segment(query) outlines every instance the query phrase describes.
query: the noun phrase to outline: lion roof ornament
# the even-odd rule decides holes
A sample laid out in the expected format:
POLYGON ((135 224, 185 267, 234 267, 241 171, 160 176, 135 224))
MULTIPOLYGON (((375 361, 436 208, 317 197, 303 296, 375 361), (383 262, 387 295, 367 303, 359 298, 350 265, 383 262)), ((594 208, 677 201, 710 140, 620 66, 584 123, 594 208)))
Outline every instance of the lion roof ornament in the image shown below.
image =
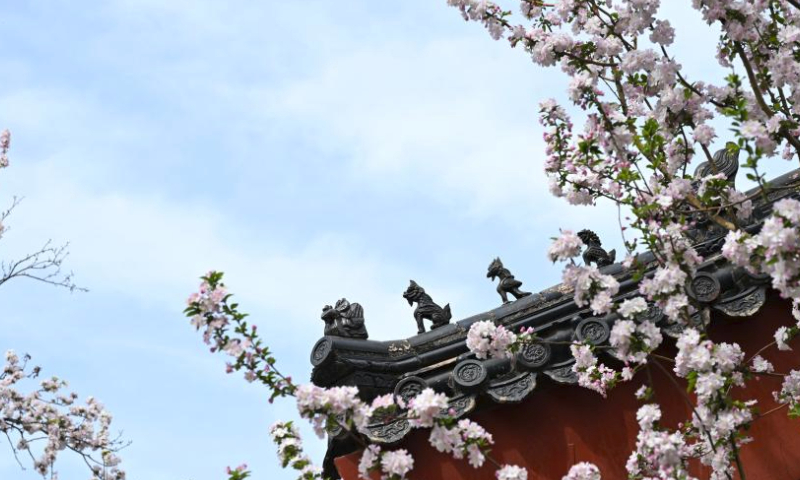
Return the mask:
POLYGON ((364 316, 363 309, 359 303, 350 303, 345 297, 336 302, 335 307, 328 305, 324 307, 320 318, 325 322, 324 334, 327 335, 361 339, 368 339, 368 334, 364 322, 364 316))
POLYGON ((514 275, 507 269, 503 265, 502 261, 497 256, 488 267, 487 277, 493 281, 496 277, 500 279, 497 287, 497 291, 500 295, 504 303, 509 303, 508 294, 513 295, 517 300, 532 294, 529 292, 521 291, 522 282, 515 279, 514 275))
POLYGON ((602 248, 600 239, 596 233, 588 229, 580 230, 577 235, 587 247, 582 256, 584 262, 587 266, 593 263, 599 268, 614 264, 616 253, 614 249, 609 252, 602 248))
POLYGON ((403 296, 411 306, 415 301, 418 305, 414 311, 414 317, 417 323, 419 334, 426 332, 423 320, 427 319, 432 321, 431 330, 438 328, 449 323, 452 316, 449 303, 443 308, 434 302, 421 286, 418 285, 414 280, 410 280, 410 285, 403 294, 403 296))

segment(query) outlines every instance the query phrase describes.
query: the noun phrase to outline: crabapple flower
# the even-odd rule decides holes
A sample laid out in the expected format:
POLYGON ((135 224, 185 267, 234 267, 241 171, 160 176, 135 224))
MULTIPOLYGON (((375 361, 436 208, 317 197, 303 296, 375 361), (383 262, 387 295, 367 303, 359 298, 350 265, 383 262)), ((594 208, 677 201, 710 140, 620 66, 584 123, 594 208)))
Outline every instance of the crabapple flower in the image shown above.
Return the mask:
POLYGON ((497 326, 492 321, 484 320, 472 324, 467 336, 466 345, 479 359, 490 358, 510 358, 513 354, 511 349, 518 339, 517 335, 506 329, 503 325, 497 326))
POLYGON ((594 356, 591 346, 579 343, 573 343, 570 348, 575 361, 571 369, 578 375, 578 384, 584 387, 595 391, 605 397, 608 389, 613 387, 620 379, 620 374, 612 369, 602 364, 598 364, 598 359, 594 356))
POLYGON ((408 402, 409 420, 412 426, 419 427, 432 427, 435 417, 448 407, 447 396, 441 393, 436 393, 432 388, 426 388, 408 402))
POLYGON ((485 458, 485 452, 494 442, 491 434, 478 424, 468 419, 462 419, 454 425, 448 425, 438 424, 434 426, 429 437, 429 444, 439 451, 450 454, 456 459, 462 459, 466 456, 471 466, 478 468, 483 465, 485 458))
POLYGON ((638 324, 630 320, 618 320, 614 325, 610 333, 609 342, 611 346, 615 348, 618 357, 627 363, 632 363, 641 364, 646 362, 647 355, 658 347, 661 343, 663 339, 660 329, 651 321, 646 320, 638 324))
POLYGON ((776 344, 779 350, 786 351, 791 350, 791 348, 787 342, 791 339, 788 327, 783 326, 778 328, 775 332, 774 337, 776 344))
POLYGON ((601 475, 597 466, 588 462, 581 462, 572 466, 567 474, 561 480, 601 480, 601 475))
POLYGON ((756 372, 765 373, 770 373, 774 371, 774 366, 767 360, 762 357, 763 356, 758 355, 752 359, 752 370, 756 372))
POLYGON ((790 404, 789 405, 795 416, 799 415, 798 409, 798 405, 800 405, 800 371, 796 370, 793 370, 784 378, 780 392, 775 392, 774 397, 777 402, 790 404))
POLYGON ((113 438, 110 429, 112 416, 101 403, 92 397, 88 397, 83 405, 77 403, 78 395, 73 392, 66 392, 67 382, 55 377, 41 381, 38 389, 25 393, 18 389, 20 381, 38 376, 40 371, 38 367, 27 369, 26 364, 30 358, 26 355, 22 359, 13 351, 9 350, 5 356, 5 363, 0 373, 0 403, 3 407, 0 419, 0 431, 16 444, 16 449, 30 455, 36 472, 44 476, 57 476, 55 465, 59 453, 68 449, 81 456, 92 472, 94 480, 125 480, 125 473, 119 466, 121 460, 115 454, 122 446, 119 440, 113 438))
POLYGON ((670 432, 659 429, 656 425, 661 417, 661 411, 658 405, 652 404, 645 404, 637 412, 637 418, 640 428, 637 438, 636 448, 629 457, 626 468, 631 479, 677 478, 689 480, 696 480, 688 474, 687 466, 689 458, 693 457, 694 449, 686 443, 684 437, 678 432, 670 432))
POLYGON ((514 465, 504 465, 495 473, 497 480, 528 480, 528 475, 527 470, 521 467, 514 465))
POLYGON ((612 298, 619 290, 619 284, 613 276, 600 273, 596 266, 585 266, 567 265, 564 271, 563 278, 563 283, 574 288, 574 301, 580 307, 588 304, 592 310, 596 315, 607 313, 612 309, 612 298))
POLYGON ((390 478, 405 479, 408 472, 412 470, 414 465, 413 457, 404 448, 392 451, 387 451, 382 454, 380 462, 382 470, 384 473, 384 478, 390 478))
POLYGON ((570 259, 579 255, 581 250, 584 245, 581 239, 571 230, 563 230, 560 236, 554 240, 547 252, 548 259, 553 262, 560 261, 565 261, 570 259))
POLYGON ((646 300, 641 297, 634 297, 636 298, 624 300, 618 307, 617 312, 624 318, 629 319, 640 313, 647 311, 648 307, 646 300))

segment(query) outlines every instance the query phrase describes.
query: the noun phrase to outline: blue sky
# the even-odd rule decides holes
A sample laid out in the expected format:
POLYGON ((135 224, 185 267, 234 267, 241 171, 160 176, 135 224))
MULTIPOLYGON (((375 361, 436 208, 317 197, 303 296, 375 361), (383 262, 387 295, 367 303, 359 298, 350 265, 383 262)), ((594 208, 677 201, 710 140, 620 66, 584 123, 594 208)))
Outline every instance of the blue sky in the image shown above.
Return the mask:
MULTIPOLYGON (((199 275, 212 268, 227 271, 227 283, 268 339, 285 369, 297 379, 309 378, 308 351, 322 333, 321 307, 343 297, 363 304, 371 339, 407 338, 416 332, 411 310, 401 296, 411 277, 460 318, 498 306, 499 299, 484 270, 498 254, 529 290, 539 290, 559 282, 560 270, 545 260, 544 250, 559 228, 598 230, 607 245, 621 249, 614 208, 572 208, 548 195, 541 170, 544 153, 537 117, 537 103, 548 96, 563 99, 564 77, 557 70, 538 71, 523 53, 493 40, 476 24, 467 24, 443 1, 302 1, 125 0, 52 2, 8 2, 0 19, 4 73, 0 90, 0 124, 12 130, 11 166, 0 175, 0 198, 6 205, 13 195, 25 196, 2 243, 2 258, 14 258, 49 239, 71 243, 68 267, 90 292, 76 295, 21 280, 0 288, 0 348, 30 353, 46 373, 66 378, 77 392, 99 398, 115 414, 115 424, 132 443, 122 454, 130 479, 222 479, 224 467, 247 461, 259 479, 295 478, 279 468, 266 430, 273 421, 296 416, 289 401, 268 405, 265 390, 224 373, 224 359, 210 354, 180 312, 199 275)), ((678 53, 690 73, 718 75, 710 61, 716 33, 707 31, 688 8, 669 4, 678 19, 678 53)), ((8 449, 0 448, 0 479, 39 479, 31 470, 21 472, 8 449)), ((61 478, 86 478, 77 460, 66 454, 60 462, 61 478)), ((320 460, 325 448, 305 429, 308 452, 320 460)))

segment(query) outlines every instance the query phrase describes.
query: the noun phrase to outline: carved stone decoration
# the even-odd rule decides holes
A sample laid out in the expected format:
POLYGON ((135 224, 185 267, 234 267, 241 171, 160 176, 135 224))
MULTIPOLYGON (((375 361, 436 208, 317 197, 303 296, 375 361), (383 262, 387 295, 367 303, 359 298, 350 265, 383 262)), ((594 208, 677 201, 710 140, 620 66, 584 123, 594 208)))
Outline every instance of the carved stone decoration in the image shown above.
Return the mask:
POLYGON ((584 341, 595 345, 599 345, 607 341, 610 335, 610 330, 608 325, 604 320, 596 318, 588 318, 581 321, 576 328, 576 334, 579 341, 584 342, 584 341))
POLYGON ((640 321, 649 321, 655 324, 664 318, 663 312, 661 308, 657 305, 652 303, 648 303, 648 309, 636 315, 636 319, 640 321))
MULTIPOLYGON (((713 155, 712 160, 701 163, 695 170, 693 186, 697 190, 700 186, 700 178, 720 173, 724 174, 731 186, 735 186, 735 180, 739 165, 738 159, 740 150, 736 144, 728 142, 725 148, 718 151, 713 155)), ((710 244, 698 249, 700 254, 705 256, 721 247, 722 242, 718 240, 711 242, 709 241, 726 235, 727 230, 709 219, 708 214, 693 212, 689 216, 695 226, 686 232, 695 244, 710 242, 710 244)))
POLYGON ((415 376, 411 376, 401 379, 396 385, 394 391, 395 397, 402 400, 407 403, 409 401, 428 387, 427 383, 422 378, 415 376))
POLYGON ((729 316, 736 317, 748 317, 754 315, 764 304, 766 300, 766 286, 760 286, 746 291, 732 298, 714 305, 714 309, 722 312, 729 316))
POLYGON ((602 248, 601 241, 596 233, 585 228, 576 234, 587 247, 582 256, 584 262, 587 266, 594 262, 598 268, 610 265, 614 263, 616 253, 614 249, 609 252, 602 248))
POLYGON ((674 322, 666 322, 660 329, 668 336, 676 340, 683 332, 684 328, 681 324, 674 322))
POLYGON ((430 296, 426 294, 424 289, 417 284, 414 280, 411 280, 409 286, 404 293, 403 296, 408 302, 411 307, 415 301, 418 305, 414 311, 414 315, 418 328, 418 334, 425 333, 425 328, 423 320, 427 319, 432 321, 431 329, 435 329, 444 325, 448 324, 452 316, 449 304, 442 308, 438 304, 434 303, 430 296))
POLYGON ((332 342, 325 338, 321 338, 323 339, 318 340, 312 349, 310 359, 312 366, 318 366, 325 362, 325 361, 331 353, 332 347, 332 342))
POLYGON ((370 425, 365 429, 367 430, 366 435, 371 441, 381 444, 389 444, 397 442, 404 438, 411 429, 411 427, 407 419, 402 418, 383 424, 378 424, 370 425))
POLYGON ((475 407, 477 403, 475 398, 472 394, 468 396, 463 396, 451 398, 448 403, 448 410, 452 415, 453 418, 459 418, 471 412, 475 407))
POLYGON ((735 180, 739 167, 739 148, 734 142, 727 142, 726 147, 717 151, 713 156, 711 162, 706 161, 700 164, 696 169, 694 175, 696 179, 719 173, 724 174, 731 186, 735 186, 735 180))
MULTIPOLYGON (((692 314, 690 318, 692 326, 702 331, 710 323, 710 312, 708 308, 704 308, 698 311, 696 309, 692 314)), ((661 330, 668 336, 677 339, 682 334, 685 329, 684 325, 677 322, 667 321, 661 326, 661 330)))
POLYGON ((364 316, 363 309, 359 303, 350 303, 347 299, 343 298, 336 302, 335 307, 326 304, 322 311, 321 318, 325 323, 325 335, 331 335, 351 338, 368 339, 368 334, 364 322, 364 316))
POLYGON ((403 340, 396 343, 392 343, 388 348, 389 355, 393 357, 403 356, 411 352, 412 348, 410 344, 407 340, 403 340))
POLYGON ((712 273, 698 272, 690 282, 688 292, 690 295, 700 302, 705 303, 710 303, 719 298, 721 291, 721 286, 719 281, 712 273))
POLYGON ((572 370, 573 362, 554 369, 545 371, 545 374, 553 380, 559 383, 566 384, 578 384, 578 375, 572 370))
POLYGON ((534 369, 539 368, 547 364, 550 359, 552 354, 552 350, 549 344, 543 343, 525 343, 517 355, 517 362, 522 366, 528 369, 534 369))
POLYGON ((496 277, 500 279, 497 287, 497 291, 501 296, 503 303, 509 303, 508 294, 513 295, 517 300, 532 294, 528 292, 521 291, 522 282, 515 279, 508 269, 504 267, 502 262, 498 256, 488 267, 487 277, 493 281, 496 277))
POLYGON ((480 388, 487 378, 488 373, 483 363, 478 360, 468 359, 457 364, 453 370, 452 375, 453 381, 460 390, 467 391, 473 391, 480 388))
POLYGON ((536 385, 536 374, 528 372, 503 381, 496 384, 491 384, 487 390, 488 395, 494 400, 499 403, 518 403, 528 396, 532 392, 536 385))

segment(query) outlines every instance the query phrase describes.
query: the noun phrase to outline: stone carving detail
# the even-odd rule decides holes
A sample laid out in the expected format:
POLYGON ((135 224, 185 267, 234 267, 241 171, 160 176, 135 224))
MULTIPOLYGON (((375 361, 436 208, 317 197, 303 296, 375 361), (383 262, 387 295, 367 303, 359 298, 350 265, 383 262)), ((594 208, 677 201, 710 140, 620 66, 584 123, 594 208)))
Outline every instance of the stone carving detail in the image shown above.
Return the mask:
POLYGON ((325 338, 321 338, 315 345, 312 349, 311 356, 311 362, 313 366, 321 365, 330 354, 331 353, 332 345, 331 341, 325 338))
POLYGON ((489 387, 487 392, 492 399, 499 403, 517 403, 521 401, 531 393, 536 385, 536 373, 524 373, 513 378, 489 387))
POLYGON ((712 274, 701 272, 696 274, 694 278, 690 281, 689 293, 700 302, 706 303, 710 303, 716 300, 719 296, 721 292, 721 288, 719 280, 712 274))
POLYGON ((610 334, 610 330, 606 322, 603 320, 595 318, 587 318, 579 323, 576 329, 576 334, 579 341, 585 341, 595 345, 599 345, 607 341, 610 334))
POLYGON ((414 376, 406 377, 399 381, 395 387, 394 393, 395 397, 402 399, 406 403, 424 390, 428 385, 422 378, 414 376))
MULTIPOLYGON (((704 308, 700 310, 694 310, 690 318, 691 322, 691 326, 703 331, 710 321, 710 312, 708 308, 704 308)), ((661 328, 662 331, 671 338, 678 338, 686 327, 681 323, 669 321, 665 321, 661 328)))
POLYGON ((596 233, 585 228, 576 234, 587 247, 582 256, 584 262, 587 266, 594 262, 598 268, 610 265, 614 263, 616 253, 614 249, 609 252, 602 248, 601 241, 596 233))
MULTIPOLYGON (((735 144, 729 141, 725 148, 718 151, 713 155, 711 162, 707 161, 702 163, 695 169, 693 187, 698 190, 701 178, 719 173, 724 174, 731 186, 735 186, 735 179, 739 166, 739 147, 735 144)), ((705 213, 694 212, 689 215, 695 226, 687 231, 687 235, 697 244, 705 242, 725 235, 727 230, 711 220, 705 213)), ((721 242, 716 241, 699 249, 701 254, 705 255, 721 247, 721 242)))
POLYGON ((522 282, 515 279, 508 269, 504 267, 502 262, 498 256, 488 267, 487 277, 493 281, 496 277, 500 279, 497 287, 497 291, 500 295, 504 303, 509 303, 508 294, 513 295, 516 300, 532 294, 528 292, 521 291, 522 282))
POLYGON ((448 404, 453 417, 458 418, 470 412, 475 408, 476 404, 476 400, 474 396, 462 396, 460 397, 456 397, 451 399, 448 404))
POLYGON ((457 364, 452 373, 454 383, 463 390, 469 391, 478 388, 486 380, 488 373, 481 361, 471 359, 467 359, 457 364))
POLYGON ((431 329, 435 329, 448 324, 452 316, 449 304, 442 308, 438 304, 434 303, 430 296, 426 294, 424 289, 417 284, 414 280, 411 280, 409 286, 402 296, 412 305, 415 301, 418 305, 414 311, 414 315, 418 328, 418 334, 425 333, 425 328, 423 320, 427 319, 432 321, 431 329))
POLYGON ((700 164, 695 170, 694 177, 699 180, 703 177, 720 173, 724 174, 731 186, 735 186, 735 180, 739 167, 739 148, 734 142, 727 142, 726 147, 717 151, 712 158, 712 162, 707 161, 700 164))
POLYGON ((378 424, 367 426, 367 437, 372 441, 378 443, 387 444, 394 443, 402 439, 411 429, 408 420, 404 419, 398 419, 385 424, 378 424))
POLYGON ((570 384, 577 384, 578 380, 578 376, 572 369, 572 363, 559 367, 552 370, 544 371, 550 378, 559 383, 570 384))
POLYGON ((637 315, 636 319, 640 321, 650 321, 654 323, 658 323, 663 317, 663 312, 659 306, 649 302, 647 310, 637 315))
POLYGON ((326 304, 322 311, 321 318, 325 323, 325 327, 324 331, 325 335, 330 335, 353 338, 368 339, 368 334, 364 322, 364 316, 363 309, 359 303, 350 303, 347 299, 343 298, 336 302, 335 307, 326 304))
POLYGON ((748 317, 755 314, 764 304, 766 300, 766 287, 757 287, 731 299, 724 302, 714 305, 714 309, 722 312, 729 316, 742 317, 748 317))
POLYGON ((388 348, 389 355, 393 357, 402 356, 407 354, 411 352, 412 348, 407 339, 397 343, 392 343, 388 348))
POLYGON ((550 360, 552 352, 550 345, 543 343, 528 343, 523 346, 517 355, 517 359, 520 364, 525 367, 531 369, 542 367, 550 360))

